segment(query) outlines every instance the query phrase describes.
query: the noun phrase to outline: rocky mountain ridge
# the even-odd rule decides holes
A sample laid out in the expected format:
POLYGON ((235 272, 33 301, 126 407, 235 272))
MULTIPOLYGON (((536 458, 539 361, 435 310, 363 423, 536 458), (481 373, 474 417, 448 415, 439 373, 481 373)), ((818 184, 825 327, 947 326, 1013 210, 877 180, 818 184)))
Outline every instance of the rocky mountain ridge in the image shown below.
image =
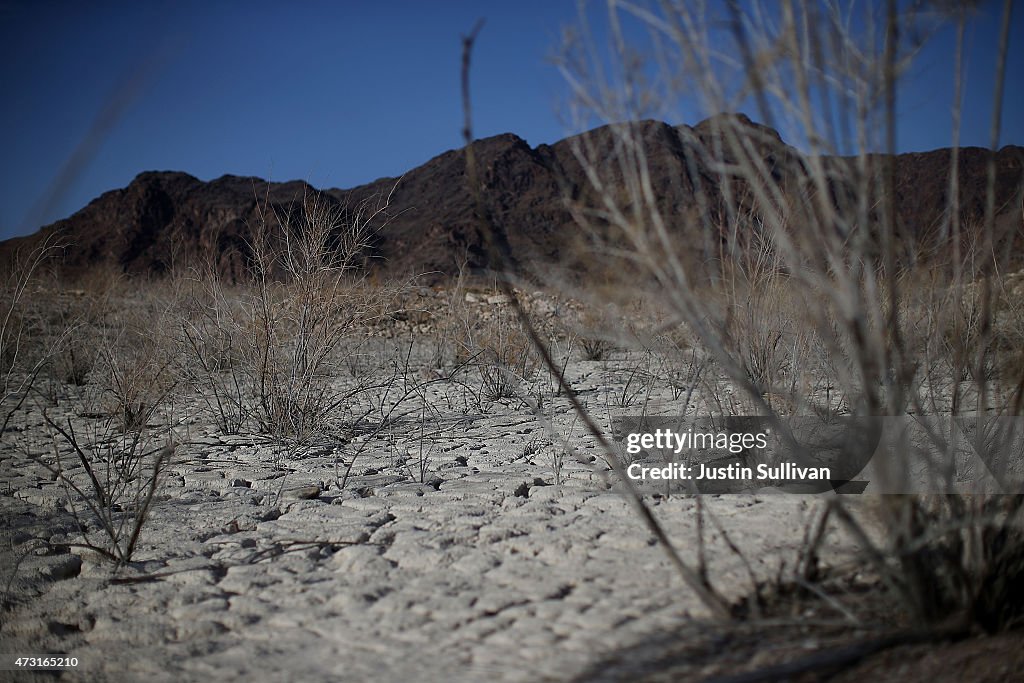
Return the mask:
MULTIPOLYGON (((243 277, 253 229, 262 215, 283 215, 318 191, 302 181, 275 183, 260 179, 226 175, 206 183, 183 172, 143 172, 125 188, 105 193, 71 216, 47 226, 35 234, 0 243, 0 256, 56 232, 67 246, 61 268, 72 275, 102 266, 134 274, 159 274, 183 265, 210 264, 229 279, 243 277)), ((368 253, 368 265, 386 276, 424 275, 428 281, 457 273, 461 265, 479 273, 489 266, 466 177, 464 149, 446 151, 398 178, 383 178, 349 190, 329 189, 320 194, 326 201, 350 212, 391 199, 368 253)), ((473 142, 491 212, 504 228, 520 265, 566 261, 581 230, 570 213, 568 201, 586 202, 589 188, 573 144, 583 142, 598 157, 612 151, 616 138, 608 126, 553 144, 534 147, 510 133, 473 142)), ((717 192, 715 174, 705 168, 694 169, 684 147, 689 144, 709 145, 715 129, 710 120, 691 127, 646 120, 635 124, 646 149, 652 184, 667 215, 688 210, 699 185, 714 198, 717 192)), ((947 204, 951 150, 897 155, 895 164, 897 219, 904 233, 921 238, 941 224, 947 204)), ((1024 173, 1024 147, 1006 146, 996 153, 996 205, 1000 222, 1019 220, 1024 173)), ((964 147, 959 151, 960 203, 966 225, 979 224, 984 214, 988 150, 964 147)), ((737 114, 737 119, 753 133, 768 162, 783 167, 799 154, 773 131, 737 114)))

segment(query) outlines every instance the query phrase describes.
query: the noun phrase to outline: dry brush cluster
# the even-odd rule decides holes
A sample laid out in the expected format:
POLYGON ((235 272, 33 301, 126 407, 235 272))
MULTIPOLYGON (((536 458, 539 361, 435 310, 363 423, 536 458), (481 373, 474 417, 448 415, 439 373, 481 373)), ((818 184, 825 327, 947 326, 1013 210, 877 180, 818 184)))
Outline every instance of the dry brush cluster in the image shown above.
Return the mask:
MULTIPOLYGON (((986 212, 978 225, 962 219, 956 151, 949 167, 948 204, 939 227, 918 233, 899 220, 893 163, 902 75, 929 33, 951 25, 961 42, 971 17, 967 7, 906 8, 895 2, 866 5, 862 22, 852 22, 839 3, 646 3, 612 2, 601 22, 610 44, 595 46, 592 29, 569 35, 560 65, 573 91, 572 102, 584 129, 603 122, 608 127, 570 139, 589 186, 572 197, 572 214, 589 235, 587 260, 629 277, 620 281, 619 301, 641 299, 659 314, 653 326, 684 326, 717 375, 739 391, 719 403, 722 412, 767 415, 782 424, 789 415, 940 417, 927 445, 904 444, 908 452, 946 453, 954 446, 957 418, 1021 417, 1024 376, 1021 354, 1020 277, 1011 270, 1012 245, 1023 225, 1021 189, 1010 202, 1010 221, 996 219, 994 180, 994 154, 990 159, 986 212), (686 188, 694 202, 682 209, 665 198, 679 191, 655 171, 666 136, 683 152, 682 177, 672 181, 686 188), (740 115, 714 115, 698 130, 682 127, 666 133, 648 119, 671 120, 689 108, 714 113, 754 109, 767 129, 740 115), (801 148, 786 147, 774 129, 801 148)), ((1021 498, 958 489, 955 474, 942 479, 956 494, 891 496, 878 507, 885 534, 875 539, 842 497, 829 502, 827 518, 863 541, 865 563, 878 573, 914 618, 930 625, 954 616, 990 630, 1020 625, 1024 604, 1013 585, 1024 579, 1021 498)), ((992 147, 996 149, 1011 3, 1004 3, 994 99, 992 147)), ((951 124, 954 147, 962 103, 962 49, 956 56, 951 124)), ((1019 430, 991 443, 990 448, 1005 447, 1021 435, 1019 430)))
MULTIPOLYGON (((371 435, 386 435, 411 420, 421 422, 415 458, 403 456, 412 477, 426 482, 438 434, 432 388, 442 386, 441 399, 465 412, 518 397, 533 383, 537 362, 521 327, 502 305, 468 306, 469 288, 455 283, 444 311, 419 311, 403 308, 413 281, 370 283, 364 264, 365 249, 389 216, 388 198, 375 198, 352 209, 336 205, 327 197, 311 194, 284 208, 265 203, 250 230, 248 280, 224 280, 213 263, 197 264, 152 281, 105 273, 67 283, 46 266, 59 250, 48 241, 29 254, 7 283, 3 335, 4 425, 39 410, 52 441, 52 457, 41 456, 66 493, 66 507, 79 522, 80 544, 119 564, 130 561, 154 504, 160 500, 161 480, 194 432, 210 426, 223 435, 247 434, 289 450, 327 444, 339 451, 337 486, 344 487, 371 435), (399 339, 387 344, 382 336, 392 323, 413 318, 434 321, 435 354, 424 361, 399 339)), ((24 427, 16 420, 11 435, 24 427)))
POLYGON ((358 399, 397 380, 397 369, 387 375, 389 359, 364 352, 372 329, 391 313, 398 286, 369 286, 360 265, 366 243, 387 218, 387 198, 348 210, 311 194, 284 211, 267 205, 254 226, 250 248, 251 280, 241 283, 225 282, 211 264, 177 272, 159 281, 93 277, 71 288, 48 269, 48 261, 59 251, 52 240, 44 242, 19 260, 4 289, 4 325, 0 339, 4 368, 3 429, 21 430, 14 417, 28 408, 40 409, 53 443, 53 458, 42 457, 68 495, 66 508, 78 519, 83 545, 120 564, 130 561, 171 460, 196 424, 213 423, 221 434, 253 433, 292 447, 321 439, 343 442, 351 425, 366 417, 358 399))

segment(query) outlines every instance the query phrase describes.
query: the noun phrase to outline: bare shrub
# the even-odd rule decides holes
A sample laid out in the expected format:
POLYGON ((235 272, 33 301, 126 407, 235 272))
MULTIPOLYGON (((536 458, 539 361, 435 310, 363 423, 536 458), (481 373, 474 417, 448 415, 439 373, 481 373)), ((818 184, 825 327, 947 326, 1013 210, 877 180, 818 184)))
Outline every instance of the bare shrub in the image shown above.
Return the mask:
POLYGON ((614 317, 607 307, 598 307, 596 311, 593 306, 587 306, 579 316, 579 329, 574 332, 584 360, 595 361, 606 360, 614 349, 616 345, 612 335, 618 336, 613 319, 614 317))
POLYGON ((1007 381, 1012 388, 1021 379, 1020 351, 1024 346, 1024 271, 1001 277, 994 281, 988 304, 990 310, 986 312, 979 283, 971 283, 965 286, 959 298, 948 303, 957 309, 945 322, 941 337, 948 348, 949 357, 955 369, 959 368, 974 380, 1007 381), (986 345, 982 350, 983 359, 977 359, 978 349, 983 340, 986 345))
POLYGON ((526 384, 536 371, 538 363, 530 341, 519 322, 508 308, 492 308, 483 314, 476 312, 463 322, 458 354, 463 360, 472 364, 478 375, 483 397, 491 401, 518 397, 526 384))
POLYGON ((643 351, 639 360, 630 364, 625 373, 625 382, 621 391, 616 397, 616 405, 620 408, 632 408, 640 402, 640 414, 646 414, 646 408, 653 388, 659 377, 656 371, 653 353, 650 349, 643 351))
POLYGON ((144 426, 125 432, 121 417, 112 416, 90 423, 77 431, 70 417, 62 424, 44 413, 44 417, 54 436, 55 463, 51 468, 59 485, 64 488, 69 508, 83 534, 82 541, 71 541, 67 545, 85 547, 120 566, 132 560, 164 474, 172 459, 175 447, 168 430, 153 430, 144 426))
MULTIPOLYGON (((322 195, 311 192, 294 205, 283 209, 264 204, 252 230, 250 283, 234 289, 224 286, 212 266, 196 276, 188 300, 189 317, 182 323, 181 344, 194 365, 189 381, 199 389, 207 408, 225 432, 239 431, 250 419, 261 432, 301 440, 322 431, 352 397, 367 389, 364 384, 344 385, 340 370, 358 351, 368 328, 387 316, 395 291, 368 283, 360 267, 373 234, 387 219, 387 198, 371 198, 350 211, 322 195)), ((372 383, 372 376, 359 379, 372 383)))
POLYGON ((175 448, 172 430, 176 422, 174 401, 179 382, 179 359, 174 342, 174 320, 178 314, 176 296, 162 297, 160 287, 136 282, 135 294, 129 295, 127 287, 116 294, 112 289, 92 300, 93 293, 75 295, 79 310, 72 316, 67 346, 79 346, 92 365, 83 377, 84 389, 76 417, 57 419, 42 411, 53 442, 54 460, 50 468, 65 493, 67 507, 74 516, 83 535, 65 544, 87 548, 120 566, 131 561, 175 448))
MULTIPOLYGON (((604 122, 607 127, 571 138, 573 157, 588 185, 573 195, 573 215, 589 236, 588 260, 605 272, 629 273, 620 282, 626 297, 642 298, 690 330, 704 352, 742 395, 749 410, 774 418, 825 397, 826 413, 832 410, 834 392, 851 415, 864 416, 926 415, 930 407, 949 405, 948 387, 929 381, 928 361, 940 361, 968 370, 945 416, 1022 413, 1017 378, 995 380, 997 353, 1013 364, 1014 323, 1001 328, 1000 292, 1019 219, 1006 229, 997 229, 994 155, 989 159, 986 213, 979 226, 965 226, 958 202, 958 165, 950 164, 950 203, 938 236, 925 246, 899 221, 895 180, 896 99, 901 75, 928 34, 949 20, 962 38, 968 11, 920 12, 893 2, 869 8, 865 28, 853 30, 837 5, 813 3, 727 3, 718 10, 699 3, 649 4, 611 3, 603 27, 610 36, 610 52, 585 41, 597 33, 588 28, 571 37, 561 61, 583 129, 604 122), (953 302, 974 288, 966 307, 955 311, 941 336, 948 349, 922 346, 914 292, 906 287, 936 269, 953 302), (667 144, 682 153, 682 177, 664 186, 655 172, 667 144), (696 128, 672 128, 649 121, 679 119, 678 110, 699 109, 713 115, 696 128), (765 127, 733 113, 754 106, 765 127), (960 248, 971 229, 975 234, 970 263, 960 248), (770 254, 770 260, 750 270, 750 254, 770 254), (651 36, 650 49, 633 49, 636 35, 651 36), (774 130, 803 148, 785 146, 774 130), (780 390, 786 401, 771 401, 780 390)), ((1009 627, 1024 613, 1024 599, 1010 587, 1018 578, 1022 544, 1016 502, 1011 513, 989 514, 1000 498, 949 496, 938 502, 909 495, 890 498, 883 507, 885 543, 867 546, 863 560, 876 568, 913 618, 928 625, 965 612, 975 624, 1009 627), (962 539, 1000 539, 998 557, 962 539)), ((993 108, 992 150, 997 148, 1010 9, 1005 5, 993 108)), ((868 536, 840 500, 832 506, 844 525, 867 542, 868 536)), ((936 434, 923 450, 947 452, 950 434, 936 434)), ((955 76, 958 93, 962 53, 958 52, 955 76)), ((690 586, 700 593, 699 579, 689 577, 690 586)), ((953 102, 955 123, 961 103, 953 102)))
POLYGON ((36 324, 33 331, 33 318, 37 323, 41 312, 31 310, 32 287, 37 284, 37 278, 44 264, 63 250, 56 238, 51 235, 26 250, 19 250, 5 266, 7 270, 0 292, 0 378, 2 394, 0 401, 0 434, 4 432, 15 412, 24 404, 37 378, 55 349, 61 342, 61 334, 45 343, 45 332, 36 324))
POLYGON ((724 264, 720 285, 705 294, 710 301, 717 302, 719 311, 724 311, 724 318, 719 323, 721 340, 730 356, 734 357, 750 388, 759 393, 770 408, 781 413, 791 413, 813 407, 818 398, 810 388, 815 370, 822 359, 812 354, 813 329, 806 324, 804 298, 767 241, 763 239, 754 239, 741 256, 724 264))
POLYGON ((579 344, 584 359, 594 361, 605 360, 614 348, 613 344, 606 339, 598 337, 584 337, 580 339, 579 344))
POLYGON ((59 279, 51 283, 54 291, 46 304, 50 321, 48 327, 50 344, 54 350, 50 360, 49 369, 52 378, 67 385, 84 386, 95 378, 96 371, 102 367, 102 350, 115 330, 123 329, 126 319, 125 312, 139 303, 133 295, 138 294, 141 281, 130 284, 125 275, 108 266, 98 266, 70 280, 59 279))
POLYGON ((690 406, 695 390, 700 384, 709 365, 707 358, 695 348, 689 346, 688 338, 677 327, 673 327, 667 334, 659 335, 654 341, 653 345, 661 361, 655 374, 668 384, 674 401, 683 400, 678 414, 685 415, 690 406))
POLYGON ((96 340, 96 336, 89 334, 87 328, 76 330, 70 333, 68 343, 63 345, 53 358, 53 374, 55 378, 66 384, 76 386, 84 386, 88 381, 96 365, 96 348, 93 344, 96 340))
POLYGON ((453 340, 463 339, 471 325, 471 304, 465 299, 469 290, 465 257, 459 264, 457 277, 448 284, 442 308, 435 317, 430 362, 431 368, 441 369, 455 365, 468 359, 467 349, 462 343, 453 343, 453 340))
POLYGON ((179 387, 179 363, 174 336, 174 322, 178 313, 175 300, 163 300, 149 288, 143 288, 141 296, 121 297, 110 303, 112 310, 99 325, 80 324, 76 329, 90 332, 95 362, 87 392, 91 412, 113 416, 124 432, 137 431, 146 427, 155 414, 165 406, 172 393, 179 387))
POLYGON ((241 294, 224 284, 211 266, 196 274, 185 297, 186 301, 180 323, 180 341, 182 356, 186 361, 183 365, 183 379, 217 426, 225 434, 237 434, 249 420, 252 407, 250 382, 242 366, 243 336, 246 332, 246 314, 242 304, 241 294))

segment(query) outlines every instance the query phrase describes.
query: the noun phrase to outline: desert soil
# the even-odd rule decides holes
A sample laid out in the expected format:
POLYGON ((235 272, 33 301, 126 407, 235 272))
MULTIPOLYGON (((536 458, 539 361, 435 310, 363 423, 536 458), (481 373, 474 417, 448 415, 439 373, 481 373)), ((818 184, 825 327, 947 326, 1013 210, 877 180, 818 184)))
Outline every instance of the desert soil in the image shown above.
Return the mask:
MULTIPOLYGON (((7 607, 0 617, 0 652, 25 654, 64 653, 79 658, 79 670, 61 673, 60 680, 117 681, 511 681, 630 680, 659 667, 659 655, 699 642, 704 654, 691 657, 679 681, 759 665, 771 659, 707 623, 708 612, 677 575, 624 496, 605 483, 606 465, 564 400, 548 397, 543 421, 518 400, 482 401, 449 384, 437 383, 426 393, 432 433, 423 436, 422 406, 384 431, 343 445, 312 442, 290 448, 253 434, 223 435, 192 403, 179 408, 175 453, 131 564, 118 569, 89 550, 59 545, 78 538, 75 519, 53 471, 55 439, 37 407, 19 412, 0 446, 0 508, 4 517, 3 578, 7 607), (343 488, 339 476, 356 449, 362 450, 343 488), (555 467, 565 440, 580 452, 555 467)), ((797 557, 807 526, 821 509, 822 497, 756 493, 705 497, 701 500, 741 555, 714 530, 706 532, 708 576, 726 597, 737 601, 751 592, 752 580, 770 583, 797 557)), ((607 361, 571 360, 566 371, 582 398, 600 418, 621 396, 637 358, 619 352, 607 361)), ((697 565, 696 497, 647 497, 686 562, 697 565)), ((762 629, 762 642, 785 635, 779 653, 804 652, 832 642, 816 624, 843 623, 842 612, 818 605, 799 615, 799 630, 762 629)), ((98 416, 83 410, 82 390, 64 386, 47 413, 58 422, 70 418, 83 430, 98 416)), ((846 567, 857 549, 850 540, 832 533, 823 553, 827 565, 846 567)), ((655 383, 645 401, 650 411, 673 412, 669 390, 655 383)), ((51 680, 53 675, 0 672, 0 680, 51 680)), ((381 341, 397 350, 409 340, 381 341)), ((430 352, 414 344, 416 356, 430 352)))

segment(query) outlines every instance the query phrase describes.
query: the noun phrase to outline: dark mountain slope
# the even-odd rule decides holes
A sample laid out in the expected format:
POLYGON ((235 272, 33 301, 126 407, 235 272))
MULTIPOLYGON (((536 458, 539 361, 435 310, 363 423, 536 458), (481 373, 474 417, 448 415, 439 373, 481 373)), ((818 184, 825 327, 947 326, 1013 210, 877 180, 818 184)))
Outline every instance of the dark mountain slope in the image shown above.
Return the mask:
MULTIPOLYGON (((71 274, 102 266, 137 274, 158 274, 174 268, 209 262, 225 275, 236 279, 244 273, 253 227, 259 225, 261 213, 272 218, 296 211, 315 190, 303 182, 269 183, 261 179, 225 176, 206 183, 181 172, 143 172, 125 188, 107 192, 70 217, 45 227, 34 235, 0 243, 0 256, 57 231, 68 245, 63 266, 71 274)), ((474 142, 491 213, 504 228, 521 267, 528 268, 551 261, 569 262, 581 230, 568 211, 567 197, 577 206, 600 207, 577 156, 595 160, 610 159, 622 145, 613 128, 606 127, 534 149, 512 133, 474 142)), ((464 151, 452 149, 397 178, 384 178, 350 190, 327 189, 323 199, 356 216, 358 210, 377 207, 390 195, 388 211, 377 216, 381 228, 372 244, 370 265, 387 275, 454 274, 463 263, 474 271, 488 266, 466 177, 464 151)), ((703 150, 712 149, 719 119, 676 128, 657 121, 636 122, 655 195, 665 216, 684 215, 702 202, 721 223, 727 222, 717 178, 703 150)), ((897 212, 902 236, 929 241, 942 227, 949 187, 950 149, 899 155, 895 162, 897 212)), ((996 203, 1000 223, 1019 230, 1024 148, 1007 146, 996 154, 996 203)), ((960 149, 960 201, 966 226, 980 226, 984 212, 988 150, 973 148, 960 149)), ((793 170, 803 162, 797 152, 783 143, 776 132, 737 114, 734 120, 746 128, 771 174, 789 192, 793 170)), ((608 175, 611 187, 622 181, 613 168, 608 175)))

